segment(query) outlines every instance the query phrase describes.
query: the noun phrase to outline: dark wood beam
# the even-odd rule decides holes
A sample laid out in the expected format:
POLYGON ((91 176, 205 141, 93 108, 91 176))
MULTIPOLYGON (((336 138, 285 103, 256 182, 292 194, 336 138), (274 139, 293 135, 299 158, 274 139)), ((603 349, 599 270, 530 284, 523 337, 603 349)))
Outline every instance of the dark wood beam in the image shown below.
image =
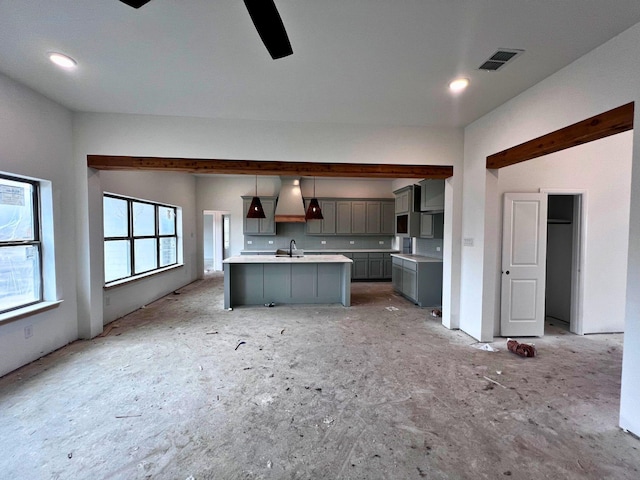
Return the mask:
POLYGON ((129 170, 172 171, 199 174, 233 174, 332 177, 397 178, 421 178, 444 179, 453 176, 453 166, 375 164, 294 162, 272 161, 234 160, 144 157, 95 155, 87 155, 87 166, 99 170, 129 170))
POLYGON ((495 154, 488 156, 486 160, 486 169, 498 169, 586 143, 633 129, 634 109, 634 103, 632 102, 566 127, 495 154))

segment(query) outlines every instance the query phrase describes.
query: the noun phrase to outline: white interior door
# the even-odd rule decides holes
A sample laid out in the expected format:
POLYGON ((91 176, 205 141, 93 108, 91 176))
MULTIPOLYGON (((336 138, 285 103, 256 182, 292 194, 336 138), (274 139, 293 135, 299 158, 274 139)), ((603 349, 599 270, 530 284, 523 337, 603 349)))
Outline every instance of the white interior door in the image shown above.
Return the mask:
POLYGON ((547 231, 547 197, 545 193, 504 193, 504 208, 502 254, 501 319, 501 335, 507 337, 532 336, 544 336, 545 302, 546 239, 547 231))

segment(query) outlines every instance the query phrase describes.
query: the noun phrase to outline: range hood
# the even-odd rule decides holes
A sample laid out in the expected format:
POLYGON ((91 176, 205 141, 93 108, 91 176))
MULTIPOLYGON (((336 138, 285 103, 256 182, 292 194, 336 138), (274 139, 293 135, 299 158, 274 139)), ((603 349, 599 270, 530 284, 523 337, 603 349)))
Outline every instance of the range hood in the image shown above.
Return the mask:
POLYGON ((281 187, 275 211, 275 222, 291 222, 302 223, 306 222, 305 217, 305 209, 300 187, 300 179, 296 177, 281 177, 281 187))

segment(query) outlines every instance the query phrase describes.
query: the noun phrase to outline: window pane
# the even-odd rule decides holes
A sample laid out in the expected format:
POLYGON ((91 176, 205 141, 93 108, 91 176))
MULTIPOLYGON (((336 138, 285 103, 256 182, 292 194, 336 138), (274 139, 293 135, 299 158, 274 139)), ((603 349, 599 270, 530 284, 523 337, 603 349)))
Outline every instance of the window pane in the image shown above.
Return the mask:
POLYGON ((103 224, 105 237, 124 237, 128 236, 128 226, 127 201, 125 200, 105 196, 103 199, 103 215, 104 219, 103 224))
POLYGON ((159 220, 159 235, 175 235, 175 209, 170 207, 158 206, 159 220))
POLYGON ((30 245, 26 246, 20 246, 0 247, 0 311, 5 311, 36 302, 41 299, 41 284, 39 271, 40 259, 40 252, 37 246, 30 245))
POLYGON ((4 178, 0 178, 0 241, 34 240, 33 193, 33 187, 30 183, 14 181, 4 178))
POLYGON ((176 237, 165 237, 160 239, 160 268, 165 266, 177 263, 176 237))
POLYGON ((108 282, 127 277, 131 275, 130 268, 130 244, 128 240, 118 240, 116 241, 105 241, 104 248, 104 258, 105 282, 108 282))
POLYGON ((134 240, 134 250, 135 260, 134 273, 137 274, 157 268, 157 241, 154 237, 150 239, 144 239, 134 240))
POLYGON ((133 236, 150 236, 155 235, 155 209, 154 205, 143 203, 133 202, 133 236))

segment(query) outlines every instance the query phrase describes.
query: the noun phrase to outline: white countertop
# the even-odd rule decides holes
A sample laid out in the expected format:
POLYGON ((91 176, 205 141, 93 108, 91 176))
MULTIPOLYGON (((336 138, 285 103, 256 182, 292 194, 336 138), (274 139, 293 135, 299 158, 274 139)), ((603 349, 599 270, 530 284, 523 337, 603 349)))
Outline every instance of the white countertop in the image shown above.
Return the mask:
POLYGON ((437 262, 442 263, 444 259, 432 257, 419 255, 405 254, 391 254, 391 256, 418 263, 433 262, 437 262))
POLYGON ((352 260, 342 255, 306 255, 302 257, 297 257, 261 255, 241 255, 227 258, 222 263, 245 264, 276 263, 332 263, 353 263, 352 260))
MULTIPOLYGON (((361 248, 359 249, 342 249, 338 248, 316 249, 310 249, 304 248, 303 250, 306 252, 316 254, 327 252, 339 254, 344 253, 397 253, 400 251, 396 249, 374 249, 376 248, 366 249, 361 248)), ((242 250, 241 254, 247 255, 254 254, 275 254, 276 249, 263 249, 261 250, 242 250)), ((289 248, 287 247, 281 247, 284 248, 289 248)))

